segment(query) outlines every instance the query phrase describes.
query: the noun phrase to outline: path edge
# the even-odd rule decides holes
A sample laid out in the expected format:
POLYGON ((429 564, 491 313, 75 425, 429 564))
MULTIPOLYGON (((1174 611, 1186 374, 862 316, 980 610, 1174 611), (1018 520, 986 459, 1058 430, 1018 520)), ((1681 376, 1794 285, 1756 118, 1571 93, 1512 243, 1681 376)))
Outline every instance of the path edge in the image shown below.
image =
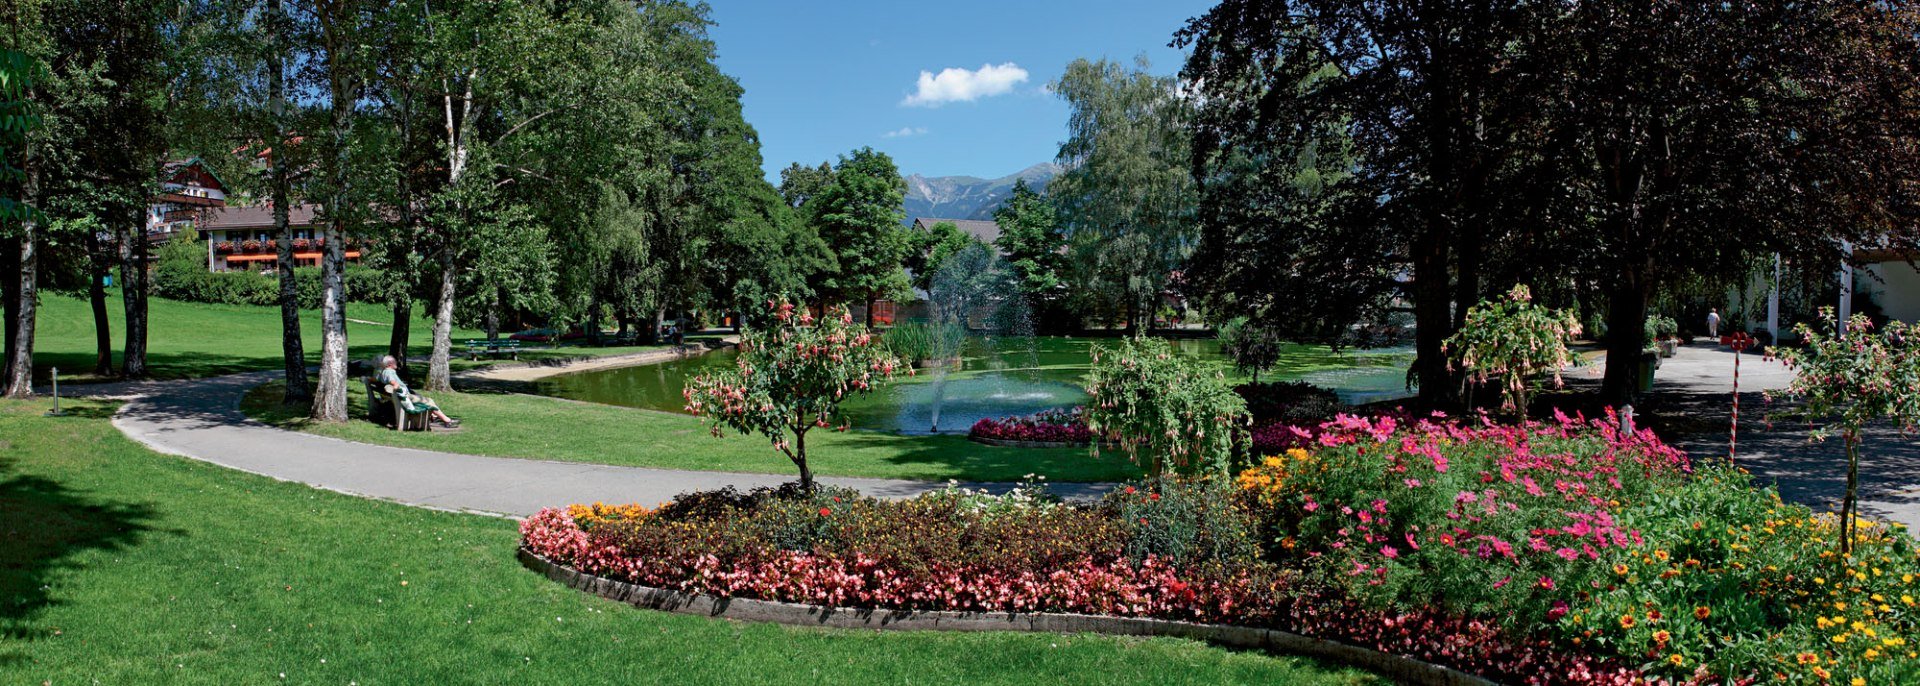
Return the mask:
POLYGON ((646 609, 715 618, 841 629, 928 631, 1002 631, 1067 634, 1086 633, 1121 636, 1161 636, 1194 639, 1220 645, 1319 658, 1364 669, 1400 682, 1430 686, 1499 686, 1496 682, 1446 667, 1380 651, 1273 629, 1155 619, 1058 613, 919 611, 828 607, 744 598, 730 598, 650 587, 587 574, 544 557, 522 546, 516 550, 521 565, 565 586, 606 599, 646 609))

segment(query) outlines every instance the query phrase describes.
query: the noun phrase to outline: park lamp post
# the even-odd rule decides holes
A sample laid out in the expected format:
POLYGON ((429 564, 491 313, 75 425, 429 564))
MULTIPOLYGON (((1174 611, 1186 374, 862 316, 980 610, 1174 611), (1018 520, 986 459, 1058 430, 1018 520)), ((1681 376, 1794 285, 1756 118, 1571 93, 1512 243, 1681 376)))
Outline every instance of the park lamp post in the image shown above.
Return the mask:
POLYGON ((51 381, 53 400, 53 407, 47 414, 47 416, 55 417, 64 416, 59 404, 58 368, 51 368, 51 381))

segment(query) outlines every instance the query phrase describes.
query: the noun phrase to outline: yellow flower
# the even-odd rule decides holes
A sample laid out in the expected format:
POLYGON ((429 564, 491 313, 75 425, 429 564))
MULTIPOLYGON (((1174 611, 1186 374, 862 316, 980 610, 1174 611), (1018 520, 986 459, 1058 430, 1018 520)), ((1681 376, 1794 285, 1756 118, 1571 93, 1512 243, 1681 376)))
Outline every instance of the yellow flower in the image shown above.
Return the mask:
POLYGON ((1622 629, 1631 629, 1636 625, 1637 620, 1632 614, 1625 614, 1620 617, 1618 622, 1622 629))
POLYGON ((1681 666, 1685 663, 1685 659, 1683 655, 1677 653, 1669 656, 1666 660, 1675 667, 1681 666))
POLYGON ((1654 557, 1664 563, 1670 559, 1670 554, 1664 550, 1656 550, 1654 553, 1654 557))
POLYGON ((1658 644, 1663 644, 1668 643, 1671 637, 1670 632, 1664 630, 1660 630, 1653 633, 1653 640, 1658 644))
POLYGON ((1813 674, 1817 677, 1824 680, 1830 678, 1831 674, 1828 670, 1820 667, 1814 667, 1812 670, 1813 674))

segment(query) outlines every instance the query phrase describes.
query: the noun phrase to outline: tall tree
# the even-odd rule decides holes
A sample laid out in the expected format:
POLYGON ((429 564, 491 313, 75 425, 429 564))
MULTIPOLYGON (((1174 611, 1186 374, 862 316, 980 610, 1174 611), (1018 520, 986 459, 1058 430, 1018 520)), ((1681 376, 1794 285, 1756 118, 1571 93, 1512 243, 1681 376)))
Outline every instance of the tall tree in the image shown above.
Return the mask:
POLYGON ((14 318, 8 323, 4 393, 8 398, 24 398, 32 395, 33 343, 37 293, 36 272, 38 257, 40 214, 35 205, 39 199, 39 171, 31 145, 33 130, 40 124, 31 97, 42 68, 37 58, 21 48, 20 18, 11 18, 15 35, 6 48, 0 50, 0 186, 7 190, 0 194, 0 226, 4 226, 9 239, 17 244, 17 285, 12 289, 14 318))
POLYGON ((1208 238, 1192 271, 1212 304, 1233 306, 1221 314, 1283 320, 1298 306, 1301 325, 1283 325, 1301 337, 1323 339, 1340 335, 1355 318, 1376 312, 1390 295, 1410 304, 1416 325, 1415 379, 1423 399, 1437 404, 1457 400, 1460 379, 1447 369, 1442 343, 1483 294, 1490 246, 1503 243, 1503 233, 1527 224, 1540 211, 1527 201, 1554 196, 1514 191, 1535 161, 1515 141, 1538 128, 1542 70, 1532 62, 1545 26, 1565 4, 1548 0, 1489 0, 1465 3, 1340 0, 1227 0, 1183 28, 1175 42, 1193 48, 1183 76, 1201 110, 1195 129, 1194 170, 1205 186, 1202 216, 1208 238), (1276 279, 1261 281, 1263 269, 1275 269, 1276 279), (1240 247, 1257 251, 1238 263, 1240 247))
POLYGON ((1067 272, 1066 237, 1059 224, 1056 210, 1048 198, 1032 189, 1024 179, 1017 179, 1006 202, 994 211, 993 217, 1001 232, 994 244, 1004 255, 1014 281, 1013 285, 1024 299, 1038 328, 1051 333, 1071 331, 1079 327, 1078 317, 1061 308, 1065 295, 1067 272))
POLYGON ((1177 94, 1174 79, 1150 75, 1148 62, 1140 57, 1131 70, 1111 61, 1074 60, 1052 88, 1069 105, 1068 140, 1061 145, 1058 160, 1067 170, 1049 186, 1049 193, 1057 205, 1083 292, 1098 294, 1106 310, 1121 314, 1129 331, 1134 331, 1143 315, 1149 322, 1168 280, 1191 251, 1193 239, 1194 184, 1186 169, 1190 146, 1186 133, 1189 104, 1177 94))
POLYGON ((807 203, 811 222, 833 253, 835 264, 822 280, 821 293, 835 303, 863 302, 866 306, 866 324, 872 325, 873 301, 906 289, 902 267, 908 248, 907 232, 902 225, 905 184, 890 156, 864 147, 842 157, 834 171, 832 181, 807 203))
POLYGON ((1898 249, 1920 244, 1920 64, 1920 15, 1913 4, 1829 1, 1698 6, 1681 3, 1590 2, 1572 6, 1552 44, 1555 69, 1543 158, 1557 161, 1573 202, 1593 209, 1591 222, 1560 226, 1565 245, 1591 257, 1580 271, 1594 280, 1607 304, 1608 354, 1603 393, 1610 402, 1627 402, 1637 387, 1648 304, 1662 285, 1716 274, 1743 274, 1746 260, 1774 251, 1820 268, 1840 262, 1842 242, 1898 249))
POLYGON ((318 421, 339 422, 347 420, 348 340, 345 311, 344 252, 348 236, 354 234, 364 211, 355 185, 353 131, 366 80, 363 32, 367 24, 366 7, 358 0, 321 0, 314 5, 318 55, 309 63, 325 86, 329 117, 326 161, 321 163, 325 178, 321 182, 326 198, 321 215, 324 223, 321 262, 321 350, 319 370, 311 416, 318 421))

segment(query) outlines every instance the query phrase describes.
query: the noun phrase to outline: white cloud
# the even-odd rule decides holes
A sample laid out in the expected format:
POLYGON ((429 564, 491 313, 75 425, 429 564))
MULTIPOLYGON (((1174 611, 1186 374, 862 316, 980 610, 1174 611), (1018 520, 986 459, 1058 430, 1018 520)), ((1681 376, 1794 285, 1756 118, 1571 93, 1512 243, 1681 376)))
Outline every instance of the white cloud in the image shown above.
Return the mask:
POLYGON ((882 138, 899 138, 927 134, 927 129, 923 127, 903 127, 899 129, 887 132, 882 134, 882 138))
POLYGON ((902 100, 900 104, 906 106, 936 107, 951 102, 964 102, 1011 92, 1015 85, 1026 82, 1029 77, 1028 72, 1014 63, 1008 62, 998 65, 985 64, 977 70, 958 68, 945 68, 937 74, 922 70, 918 78, 916 92, 902 100))

